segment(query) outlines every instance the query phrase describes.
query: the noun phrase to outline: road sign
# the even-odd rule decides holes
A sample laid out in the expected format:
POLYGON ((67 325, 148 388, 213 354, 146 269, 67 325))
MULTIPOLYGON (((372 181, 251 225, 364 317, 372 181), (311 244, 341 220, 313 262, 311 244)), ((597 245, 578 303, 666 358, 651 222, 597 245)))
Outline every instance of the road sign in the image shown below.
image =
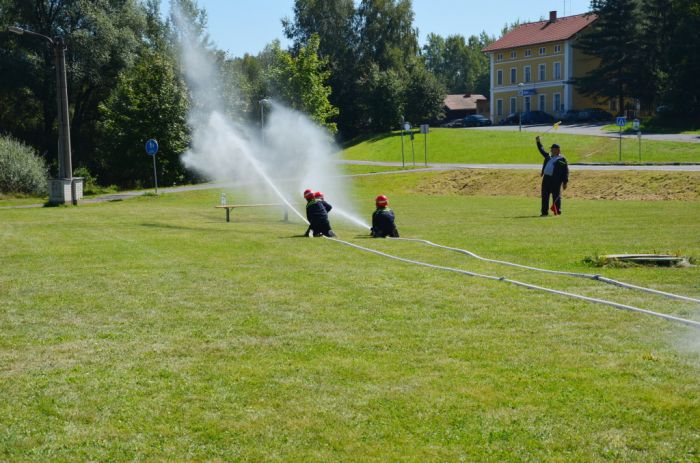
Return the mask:
POLYGON ((522 92, 522 96, 530 96, 535 95, 537 94, 536 89, 532 88, 534 89, 523 89, 522 92))
POLYGON ((158 144, 156 140, 154 139, 150 139, 146 142, 145 147, 146 153, 151 156, 154 156, 158 151, 158 144))
POLYGON ((616 125, 620 127, 624 127, 626 124, 626 117, 617 117, 616 120, 616 125))
POLYGON ((403 129, 407 131, 410 130, 411 130, 411 124, 409 122, 405 122, 403 128, 403 129))
POLYGON ((429 133, 429 125, 427 124, 421 124, 420 127, 420 132, 421 134, 425 134, 429 133))
POLYGON ((636 131, 638 131, 640 127, 640 121, 638 119, 634 119, 633 122, 633 129, 636 131))

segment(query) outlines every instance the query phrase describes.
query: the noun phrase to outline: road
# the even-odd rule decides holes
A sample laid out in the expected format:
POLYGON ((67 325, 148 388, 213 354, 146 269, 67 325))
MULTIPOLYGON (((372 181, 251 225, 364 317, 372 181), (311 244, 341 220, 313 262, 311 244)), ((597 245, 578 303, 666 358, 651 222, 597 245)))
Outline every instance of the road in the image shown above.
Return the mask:
MULTIPOLYGON (((618 132, 606 132, 601 129, 607 124, 575 124, 571 125, 560 125, 556 133, 596 136, 615 138, 619 137, 618 132)), ((642 133, 642 140, 661 141, 670 141, 694 143, 700 143, 700 135, 678 134, 650 134, 642 133)), ((500 126, 495 126, 474 128, 464 128, 464 130, 481 130, 504 131, 515 131, 519 130, 519 126, 500 126)), ((551 124, 539 125, 533 125, 523 126, 521 130, 529 132, 541 133, 553 126, 551 124)), ((637 138, 637 134, 623 134, 623 138, 637 138)))

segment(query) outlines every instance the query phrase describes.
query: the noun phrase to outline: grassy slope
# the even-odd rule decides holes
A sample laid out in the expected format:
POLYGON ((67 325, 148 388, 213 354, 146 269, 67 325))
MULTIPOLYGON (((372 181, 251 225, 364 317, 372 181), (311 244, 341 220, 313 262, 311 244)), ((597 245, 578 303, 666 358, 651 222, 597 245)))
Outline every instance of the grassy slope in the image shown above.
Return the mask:
MULTIPOLYGON (((233 223, 224 223, 222 211, 213 209, 219 191, 204 191, 91 206, 1 211, 0 342, 0 460, 46 460, 445 461, 696 461, 700 456, 700 359, 686 345, 697 332, 649 317, 467 277, 409 266, 320 239, 292 238, 306 227, 278 222, 276 210, 235 210, 233 223)), ((484 255, 566 270, 591 271, 580 260, 593 252, 671 250, 700 257, 699 202, 567 201, 567 216, 538 219, 536 199, 509 197, 424 196, 414 193, 416 174, 355 179, 356 195, 365 204, 377 192, 389 193, 402 233, 470 249, 484 255)), ((698 319, 697 307, 580 280, 531 275, 415 244, 358 238, 365 232, 335 224, 341 236, 370 247, 436 263, 507 276, 698 319)), ((700 270, 691 269, 608 269, 605 275, 700 297, 700 270)))
MULTIPOLYGON (((542 159, 536 149, 534 140, 535 134, 528 132, 463 129, 432 129, 428 137, 428 163, 539 163, 542 159)), ((544 144, 559 143, 562 147, 562 151, 570 162, 617 162, 619 158, 618 149, 618 140, 614 138, 561 134, 550 132, 542 136, 544 144)), ((401 142, 400 131, 373 138, 347 146, 343 155, 345 159, 401 162, 401 142)), ((700 144, 677 142, 642 141, 642 162, 700 162, 700 144)), ((638 162, 638 145, 636 141, 623 140, 622 161, 633 163, 638 162)), ((416 164, 422 164, 424 159, 424 142, 423 135, 417 134, 414 141, 416 164)), ((407 163, 413 163, 413 154, 409 138, 404 136, 404 156, 407 163)))

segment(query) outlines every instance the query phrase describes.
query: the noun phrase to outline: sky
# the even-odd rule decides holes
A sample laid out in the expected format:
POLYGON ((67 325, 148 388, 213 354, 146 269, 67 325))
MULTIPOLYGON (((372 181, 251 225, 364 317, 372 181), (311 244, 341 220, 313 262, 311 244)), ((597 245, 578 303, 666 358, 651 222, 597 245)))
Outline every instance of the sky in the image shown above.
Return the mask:
MULTIPOLYGON (((414 25, 419 31, 419 44, 424 45, 427 34, 435 33, 444 37, 454 34, 460 34, 466 37, 485 31, 490 35, 498 36, 504 25, 517 21, 526 22, 548 17, 549 11, 557 10, 559 16, 584 13, 588 10, 591 0, 413 0, 414 25)), ((285 17, 293 17, 294 0, 197 0, 198 5, 208 12, 208 33, 218 49, 225 51, 232 57, 242 56, 246 53, 256 55, 268 44, 278 38, 284 47, 290 44, 283 34, 281 19, 285 17)), ((161 0, 163 13, 169 12, 169 0, 161 0)))

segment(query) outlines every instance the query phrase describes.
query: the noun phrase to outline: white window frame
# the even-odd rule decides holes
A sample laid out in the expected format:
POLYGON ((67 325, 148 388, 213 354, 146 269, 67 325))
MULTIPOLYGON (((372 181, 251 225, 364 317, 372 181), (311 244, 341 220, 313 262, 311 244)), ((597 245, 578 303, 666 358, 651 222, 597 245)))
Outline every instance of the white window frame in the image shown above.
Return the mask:
POLYGON ((546 79, 546 63, 542 63, 538 64, 538 81, 545 81, 546 79))
POLYGON ((554 93, 553 96, 553 111, 557 113, 561 112, 561 93, 554 93))
POLYGON ((502 61, 503 59, 503 55, 502 53, 498 53, 496 56, 496 60, 498 61, 502 61))
POLYGON ((553 65, 553 79, 556 80, 561 80, 561 62, 554 62, 553 65))
POLYGON ((546 55, 546 47, 540 47, 539 50, 539 54, 542 55, 546 55))
POLYGON ((525 52, 525 57, 527 57, 531 56, 531 49, 526 49, 525 52))
POLYGON ((517 57, 517 51, 513 50, 512 52, 511 50, 510 57, 512 59, 516 59, 517 57))
POLYGON ((517 98, 515 97, 510 97, 509 100, 509 105, 510 113, 515 114, 513 113, 517 113, 517 98))
POLYGON ((531 97, 529 96, 524 96, 524 101, 523 110, 526 112, 531 111, 531 97))
POLYGON ((554 53, 560 53, 561 51, 561 46, 559 45, 555 45, 554 48, 554 53))
POLYGON ((503 71, 502 69, 498 69, 496 73, 496 85, 501 86, 503 85, 503 71))
POLYGON ((512 84, 516 84, 517 82, 517 68, 513 67, 511 68, 510 69, 510 83, 512 84))
POLYGON ((497 99, 496 101, 497 115, 499 116, 503 116, 503 99, 497 99))
POLYGON ((546 94, 539 94, 538 97, 538 110, 546 112, 547 108, 546 105, 546 94))
POLYGON ((529 65, 525 66, 524 67, 524 82, 527 83, 531 82, 531 77, 532 79, 531 72, 531 66, 529 65))

